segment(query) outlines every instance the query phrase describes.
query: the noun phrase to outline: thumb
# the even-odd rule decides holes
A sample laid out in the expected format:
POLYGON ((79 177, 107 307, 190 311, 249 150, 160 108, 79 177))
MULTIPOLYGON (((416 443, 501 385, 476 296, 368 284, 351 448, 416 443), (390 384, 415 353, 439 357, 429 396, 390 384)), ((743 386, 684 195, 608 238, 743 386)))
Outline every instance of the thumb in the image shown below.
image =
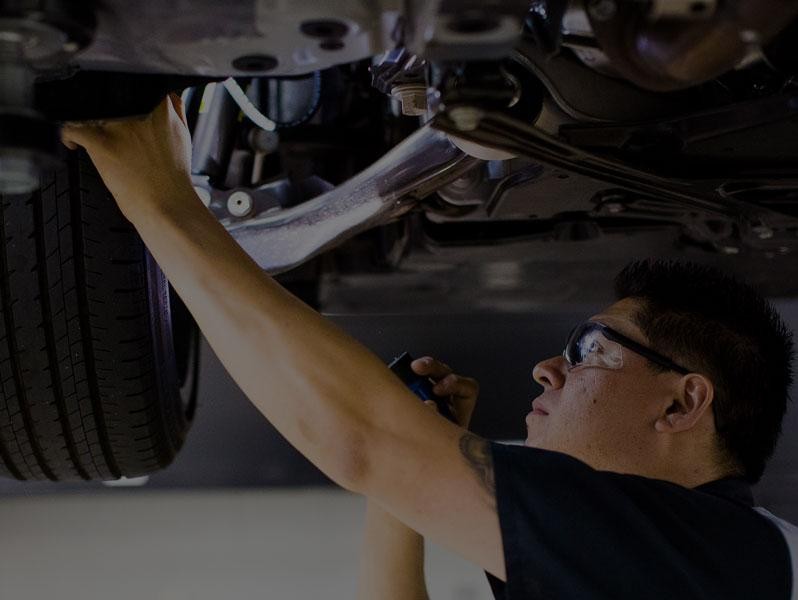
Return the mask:
POLYGON ((70 150, 76 150, 80 147, 74 134, 74 129, 66 124, 61 131, 61 140, 64 145, 70 150))

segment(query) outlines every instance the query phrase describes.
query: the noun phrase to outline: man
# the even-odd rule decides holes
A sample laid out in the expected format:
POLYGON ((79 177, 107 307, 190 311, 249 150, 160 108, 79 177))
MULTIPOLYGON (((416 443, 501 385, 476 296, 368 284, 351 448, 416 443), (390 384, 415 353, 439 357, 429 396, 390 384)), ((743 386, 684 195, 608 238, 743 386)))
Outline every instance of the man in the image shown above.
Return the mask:
POLYGON ((285 437, 338 484, 362 494, 402 522, 481 566, 493 577, 496 593, 506 598, 788 598, 792 588, 790 553, 783 533, 789 526, 752 511, 745 481, 757 480, 775 443, 790 381, 792 345, 784 326, 768 306, 748 290, 701 271, 687 283, 664 268, 651 270, 649 277, 630 277, 621 300, 573 331, 564 354, 536 365, 533 377, 545 388, 528 417, 527 448, 492 444, 443 419, 421 404, 377 357, 275 283, 240 248, 196 197, 189 177, 190 140, 179 98, 171 96, 144 120, 64 129, 65 144, 85 147, 126 217, 131 221, 198 322, 212 348, 244 392, 285 437), (706 293, 715 300, 692 309, 683 299, 706 293), (659 306, 660 291, 673 303, 673 307, 659 306))
MULTIPOLYGON (((527 447, 557 449, 608 471, 603 474, 558 454, 517 452, 497 476, 497 493, 507 561, 513 556, 518 564, 512 592, 494 578, 490 579, 497 598, 666 597, 796 598, 791 582, 796 559, 796 529, 763 510, 753 512, 750 484, 758 480, 778 437, 791 377, 792 340, 775 311, 751 289, 713 270, 688 263, 633 262, 616 277, 615 286, 619 302, 571 331, 563 356, 540 362, 532 374, 544 389, 527 420, 527 447), (649 346, 668 349, 671 356, 683 355, 712 375, 709 382, 692 382, 678 405, 679 394, 657 398, 657 377, 690 372, 649 346), (656 444, 645 441, 645 430, 669 437, 678 429, 686 453, 671 452, 668 462, 657 458, 656 444), (645 330, 649 348, 619 333, 630 305, 637 327, 645 330), (715 426, 701 432, 702 411, 711 411, 715 426), (634 354, 643 356, 644 371, 636 373, 634 354), (587 385, 578 373, 598 369, 587 385), (775 532, 778 528, 791 541, 790 549, 775 532), (656 405, 667 406, 665 424, 656 405), (650 479, 616 472, 647 474, 650 479), (712 578, 727 581, 724 589, 712 578), (712 380, 712 397, 706 397, 712 380)), ((369 500, 358 599, 425 600, 423 538, 369 500)), ((475 381, 452 374, 448 367, 428 357, 413 362, 415 372, 442 379, 435 391, 450 400, 459 422, 467 428, 479 389, 475 381)))

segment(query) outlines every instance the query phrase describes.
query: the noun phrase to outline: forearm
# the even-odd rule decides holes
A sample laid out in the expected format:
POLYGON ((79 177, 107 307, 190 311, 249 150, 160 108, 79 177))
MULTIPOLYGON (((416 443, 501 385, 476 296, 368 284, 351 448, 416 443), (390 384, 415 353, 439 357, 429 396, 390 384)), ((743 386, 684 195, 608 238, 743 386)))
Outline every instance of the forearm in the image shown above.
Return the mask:
POLYGON ((129 217, 179 295, 183 298, 218 357, 246 395, 292 444, 337 482, 350 488, 367 462, 360 449, 379 412, 374 405, 379 402, 382 412, 390 412, 391 394, 384 392, 397 384, 378 357, 286 291, 255 264, 188 188, 176 191, 181 198, 165 198, 161 204, 143 203, 140 211, 130 211, 129 217))
POLYGON ((370 500, 367 504, 366 519, 358 589, 358 600, 428 600, 424 575, 424 542, 422 537, 380 507, 377 503, 370 500))

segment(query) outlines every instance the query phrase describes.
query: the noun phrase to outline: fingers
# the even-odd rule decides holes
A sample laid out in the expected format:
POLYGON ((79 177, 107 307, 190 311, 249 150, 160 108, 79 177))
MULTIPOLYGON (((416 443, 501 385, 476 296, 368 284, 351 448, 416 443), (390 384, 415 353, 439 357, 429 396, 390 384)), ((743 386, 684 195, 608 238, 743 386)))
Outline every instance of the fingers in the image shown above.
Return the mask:
POLYGON ((437 382, 433 389, 434 393, 441 396, 450 395, 457 397, 477 397, 479 390, 479 384, 475 379, 454 374, 449 366, 431 357, 423 357, 413 361, 411 364, 413 371, 420 375, 425 375, 437 382))
POLYGON ((476 397, 478 393, 478 385, 476 380, 454 374, 449 374, 434 385, 433 390, 435 394, 443 396, 450 395, 456 398, 467 398, 476 397))
POLYGON ((74 151, 79 149, 79 145, 72 141, 62 133, 61 140, 64 145, 70 150, 74 151))
POLYGON ((80 145, 79 139, 81 138, 77 130, 78 128, 69 124, 63 126, 61 133, 61 140, 64 145, 71 150, 77 150, 80 145))
POLYGON ((71 122, 64 125, 61 132, 61 141, 71 150, 77 150, 79 146, 86 148, 96 139, 104 134, 104 123, 97 121, 75 123, 71 122))
POLYGON ((62 127, 61 139, 65 146, 71 150, 76 150, 79 146, 89 150, 93 145, 106 142, 120 129, 125 129, 136 123, 144 123, 160 113, 167 115, 171 106, 184 126, 187 123, 182 99, 180 95, 175 93, 169 93, 152 113, 140 117, 106 121, 102 120, 93 120, 77 122, 68 122, 62 127))
POLYGON ((411 364, 411 368, 419 375, 425 375, 434 379, 440 379, 453 372, 452 369, 447 365, 428 356, 414 360, 411 364))
POLYGON ((94 147, 98 145, 107 144, 113 137, 114 129, 124 122, 120 121, 101 120, 88 120, 76 122, 68 122, 63 125, 61 133, 62 142, 69 148, 74 150, 78 147, 82 147, 89 151, 94 147))
POLYGON ((426 376, 435 382, 432 391, 435 395, 446 399, 447 403, 459 424, 464 427, 468 426, 475 407, 479 392, 479 385, 476 379, 455 374, 447 364, 428 356, 414 360, 411 364, 411 368, 416 374, 426 376))

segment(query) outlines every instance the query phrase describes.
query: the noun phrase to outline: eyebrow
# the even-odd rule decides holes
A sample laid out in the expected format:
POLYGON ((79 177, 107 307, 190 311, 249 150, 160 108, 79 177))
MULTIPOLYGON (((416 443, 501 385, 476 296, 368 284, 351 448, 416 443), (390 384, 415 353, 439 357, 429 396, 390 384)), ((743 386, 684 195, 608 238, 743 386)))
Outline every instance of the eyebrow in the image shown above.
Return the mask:
MULTIPOLYGON (((639 345, 644 345, 648 343, 648 340, 638 341, 633 338, 627 333, 617 328, 617 326, 610 323, 607 323, 602 320, 597 320, 602 318, 601 315, 596 315, 597 318, 592 317, 588 320, 592 322, 598 323, 605 326, 610 328, 625 338, 639 345)), ((621 323, 627 324, 629 322, 621 321, 621 323)))

